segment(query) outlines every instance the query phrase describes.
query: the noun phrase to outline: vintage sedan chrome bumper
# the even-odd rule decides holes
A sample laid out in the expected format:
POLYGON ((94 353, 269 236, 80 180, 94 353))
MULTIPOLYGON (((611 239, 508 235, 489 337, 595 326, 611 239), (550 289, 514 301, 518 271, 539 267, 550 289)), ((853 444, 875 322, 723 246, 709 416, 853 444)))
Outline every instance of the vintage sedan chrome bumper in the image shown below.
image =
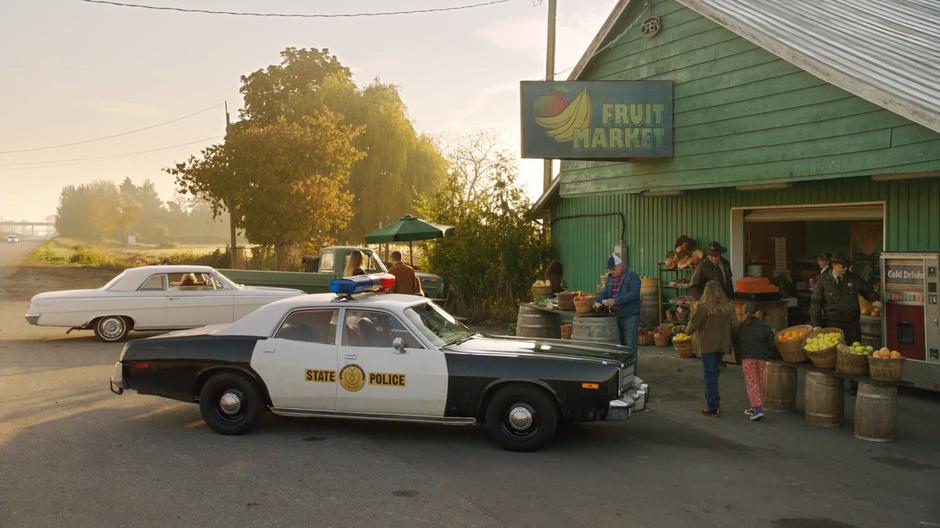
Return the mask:
POLYGON ((29 324, 33 325, 37 325, 40 317, 40 314, 32 314, 26 313, 25 318, 29 324))
POLYGON ((110 390, 116 394, 121 395, 127 387, 127 385, 123 379, 123 364, 119 361, 114 365, 112 374, 110 380, 110 390))
POLYGON ((634 383, 632 388, 624 392, 619 399, 610 401, 606 421, 623 421, 630 417, 633 412, 645 410, 648 402, 649 394, 649 389, 648 384, 643 382, 640 378, 635 378, 634 383))

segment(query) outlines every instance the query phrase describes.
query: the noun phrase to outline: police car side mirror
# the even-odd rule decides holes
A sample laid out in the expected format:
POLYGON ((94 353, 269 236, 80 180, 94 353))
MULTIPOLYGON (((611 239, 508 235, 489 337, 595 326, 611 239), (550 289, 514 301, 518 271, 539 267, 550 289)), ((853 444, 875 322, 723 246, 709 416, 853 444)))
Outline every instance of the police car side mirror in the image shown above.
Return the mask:
POLYGON ((401 354, 406 353, 403 341, 401 337, 395 337, 392 344, 396 354, 401 354))

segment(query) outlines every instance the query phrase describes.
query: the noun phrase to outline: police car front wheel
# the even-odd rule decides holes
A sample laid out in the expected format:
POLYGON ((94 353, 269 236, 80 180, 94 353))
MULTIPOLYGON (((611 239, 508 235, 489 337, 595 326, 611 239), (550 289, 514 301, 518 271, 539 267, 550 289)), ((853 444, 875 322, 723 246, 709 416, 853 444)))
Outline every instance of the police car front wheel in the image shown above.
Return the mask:
POLYGON ((554 435, 557 425, 557 412, 551 397, 542 390, 534 386, 518 385, 511 385, 500 389, 490 400, 486 413, 486 426, 493 439, 505 448, 514 451, 536 451, 549 442, 554 435))
POLYGON ((264 401, 256 384, 244 376, 234 373, 227 372, 214 375, 205 384, 200 392, 200 399, 199 404, 202 417, 209 427, 219 434, 236 435, 249 431, 263 416, 266 411, 264 401))

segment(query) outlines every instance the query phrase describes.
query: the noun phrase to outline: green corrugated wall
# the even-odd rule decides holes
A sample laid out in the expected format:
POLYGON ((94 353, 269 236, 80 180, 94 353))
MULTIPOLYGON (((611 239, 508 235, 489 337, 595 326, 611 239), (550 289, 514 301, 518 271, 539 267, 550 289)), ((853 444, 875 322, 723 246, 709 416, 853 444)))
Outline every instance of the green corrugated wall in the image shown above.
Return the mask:
MULTIPOLYGON (((562 198, 555 210, 554 217, 591 213, 622 212, 626 218, 625 246, 629 265, 640 274, 655 275, 657 262, 661 261, 679 234, 688 234, 703 245, 714 239, 728 245, 730 237, 732 207, 872 202, 886 202, 886 251, 940 251, 940 179, 919 179, 876 183, 866 176, 821 182, 798 183, 785 190, 739 191, 734 188, 723 188, 686 191, 682 196, 652 197, 624 193, 562 198)), ((586 218, 558 221, 553 228, 552 237, 555 250, 565 266, 566 277, 570 288, 592 291, 604 269, 606 258, 619 237, 620 220, 613 216, 604 218, 586 218)))
POLYGON ((940 135, 811 75, 673 0, 634 0, 608 37, 614 44, 595 56, 577 80, 672 80, 674 84, 674 158, 628 162, 562 161, 560 195, 566 197, 599 193, 701 188, 787 181, 808 181, 855 176, 940 170, 940 135), (652 38, 643 38, 636 22, 652 15, 662 18, 662 31, 652 38))

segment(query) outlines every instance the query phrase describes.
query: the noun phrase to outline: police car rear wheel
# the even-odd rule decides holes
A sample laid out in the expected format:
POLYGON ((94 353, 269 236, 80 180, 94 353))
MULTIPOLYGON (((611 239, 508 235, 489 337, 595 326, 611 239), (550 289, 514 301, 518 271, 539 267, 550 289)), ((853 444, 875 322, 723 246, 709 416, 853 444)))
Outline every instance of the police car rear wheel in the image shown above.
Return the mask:
POLYGON ((94 329, 95 334, 100 340, 108 342, 115 342, 123 340, 128 334, 130 330, 130 321, 122 316, 106 316, 98 319, 95 324, 94 329))
POLYGON ((514 451, 534 451, 539 449, 551 440, 557 427, 557 412, 552 398, 542 390, 535 387, 522 385, 513 385, 500 389, 489 402, 486 414, 486 426, 493 439, 505 448, 514 451))
POLYGON ((244 376, 233 373, 222 373, 214 376, 207 381, 200 393, 200 410, 203 418, 210 428, 220 434, 233 435, 243 434, 248 431, 263 417, 265 410, 264 402, 256 384, 244 376))

